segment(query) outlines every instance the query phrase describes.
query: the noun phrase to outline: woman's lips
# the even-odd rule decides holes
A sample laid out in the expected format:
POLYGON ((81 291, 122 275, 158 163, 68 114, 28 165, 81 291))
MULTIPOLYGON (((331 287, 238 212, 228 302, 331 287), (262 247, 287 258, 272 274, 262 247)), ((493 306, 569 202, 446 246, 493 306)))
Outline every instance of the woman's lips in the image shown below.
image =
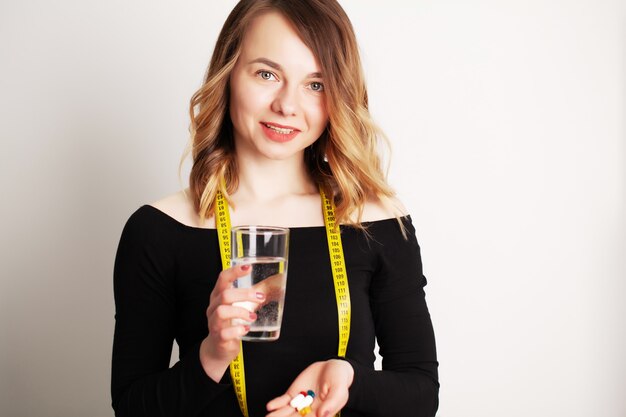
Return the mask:
POLYGON ((266 136, 269 139, 276 142, 286 142, 292 140, 301 131, 293 127, 281 125, 273 123, 261 122, 261 126, 266 136))

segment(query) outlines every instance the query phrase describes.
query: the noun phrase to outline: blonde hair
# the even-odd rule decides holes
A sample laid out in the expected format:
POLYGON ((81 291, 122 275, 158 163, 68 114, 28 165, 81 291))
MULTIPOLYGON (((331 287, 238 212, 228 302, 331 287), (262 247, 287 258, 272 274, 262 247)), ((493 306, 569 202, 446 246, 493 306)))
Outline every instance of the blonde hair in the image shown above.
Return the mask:
POLYGON ((327 127, 318 140, 305 150, 305 162, 312 178, 335 203, 337 224, 348 224, 360 227, 364 205, 368 199, 378 200, 388 207, 394 192, 387 183, 377 148, 380 140, 388 145, 386 138, 372 120, 368 108, 368 97, 354 30, 347 15, 336 0, 241 0, 229 15, 218 37, 213 55, 202 86, 193 96, 190 103, 190 145, 183 158, 191 153, 193 160, 190 176, 190 191, 195 210, 202 220, 213 216, 215 196, 219 190, 227 197, 238 188, 238 179, 232 123, 228 115, 230 74, 240 54, 242 41, 250 21, 260 14, 271 11, 279 12, 291 22, 300 37, 318 59, 324 79, 326 103, 329 119, 327 127))

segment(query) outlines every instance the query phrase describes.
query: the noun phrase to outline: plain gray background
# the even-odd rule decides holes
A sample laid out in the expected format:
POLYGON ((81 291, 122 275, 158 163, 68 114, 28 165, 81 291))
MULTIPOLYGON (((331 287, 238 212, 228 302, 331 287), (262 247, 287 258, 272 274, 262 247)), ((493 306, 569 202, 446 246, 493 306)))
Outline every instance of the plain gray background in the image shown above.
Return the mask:
MULTIPOLYGON (((626 222, 626 3, 614 0, 343 1, 359 37, 370 90, 372 113, 394 143, 390 179, 411 213, 423 251, 429 303, 437 334, 442 388, 439 416, 516 416, 626 417, 626 306, 626 222)), ((176 169, 188 136, 188 99, 199 86, 219 29, 235 1, 82 1, 2 0, 0 11, 0 110, 2 210, 0 304, 0 415, 10 417, 110 417, 109 376, 113 326, 112 267, 120 232, 128 216, 139 207, 181 188, 176 169)))

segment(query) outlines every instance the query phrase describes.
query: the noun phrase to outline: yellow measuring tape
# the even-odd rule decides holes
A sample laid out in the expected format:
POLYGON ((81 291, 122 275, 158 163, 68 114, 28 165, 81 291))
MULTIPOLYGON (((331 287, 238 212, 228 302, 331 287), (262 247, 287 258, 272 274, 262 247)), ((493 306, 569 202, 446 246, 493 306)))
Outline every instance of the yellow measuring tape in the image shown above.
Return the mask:
MULTIPOLYGON (((216 197, 216 225, 223 269, 229 269, 231 261, 231 254, 230 233, 231 225, 228 204, 222 193, 218 191, 216 197)), ((243 348, 241 340, 240 342, 240 350, 237 356, 230 364, 230 372, 236 394, 241 410, 245 417, 248 417, 245 384, 245 379, 243 359, 243 348)))
MULTIPOLYGON (((338 356, 345 357, 350 333, 351 309, 349 289, 347 278, 347 273, 341 239, 334 212, 334 205, 320 188, 326 232, 337 305, 339 335, 338 356)), ((229 268, 231 255, 230 234, 231 225, 228 204, 222 193, 218 191, 216 197, 216 224, 223 269, 229 268)), ((230 374, 241 411, 245 417, 249 416, 247 407, 243 351, 243 346, 240 341, 240 352, 230 365, 230 374)))
POLYGON ((327 235, 328 246, 335 291, 338 314, 339 337, 338 356, 345 357, 350 333, 351 311, 349 288, 347 280, 347 273, 339 227, 336 227, 336 220, 334 212, 334 205, 320 188, 320 193, 322 200, 325 226, 327 235))

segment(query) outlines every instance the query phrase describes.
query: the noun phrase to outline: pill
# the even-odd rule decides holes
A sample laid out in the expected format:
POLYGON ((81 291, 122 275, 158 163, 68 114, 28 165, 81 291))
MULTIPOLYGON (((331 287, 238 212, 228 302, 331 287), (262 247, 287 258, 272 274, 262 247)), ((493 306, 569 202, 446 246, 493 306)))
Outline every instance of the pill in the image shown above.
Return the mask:
POLYGON ((304 408, 309 407, 312 403, 314 398, 308 395, 307 395, 300 404, 300 405, 301 406, 297 407, 299 412, 300 410, 300 408, 304 408))
POLYGON ((300 404, 304 401, 305 397, 302 393, 300 393, 290 401, 290 406, 294 408, 299 408, 300 404))

